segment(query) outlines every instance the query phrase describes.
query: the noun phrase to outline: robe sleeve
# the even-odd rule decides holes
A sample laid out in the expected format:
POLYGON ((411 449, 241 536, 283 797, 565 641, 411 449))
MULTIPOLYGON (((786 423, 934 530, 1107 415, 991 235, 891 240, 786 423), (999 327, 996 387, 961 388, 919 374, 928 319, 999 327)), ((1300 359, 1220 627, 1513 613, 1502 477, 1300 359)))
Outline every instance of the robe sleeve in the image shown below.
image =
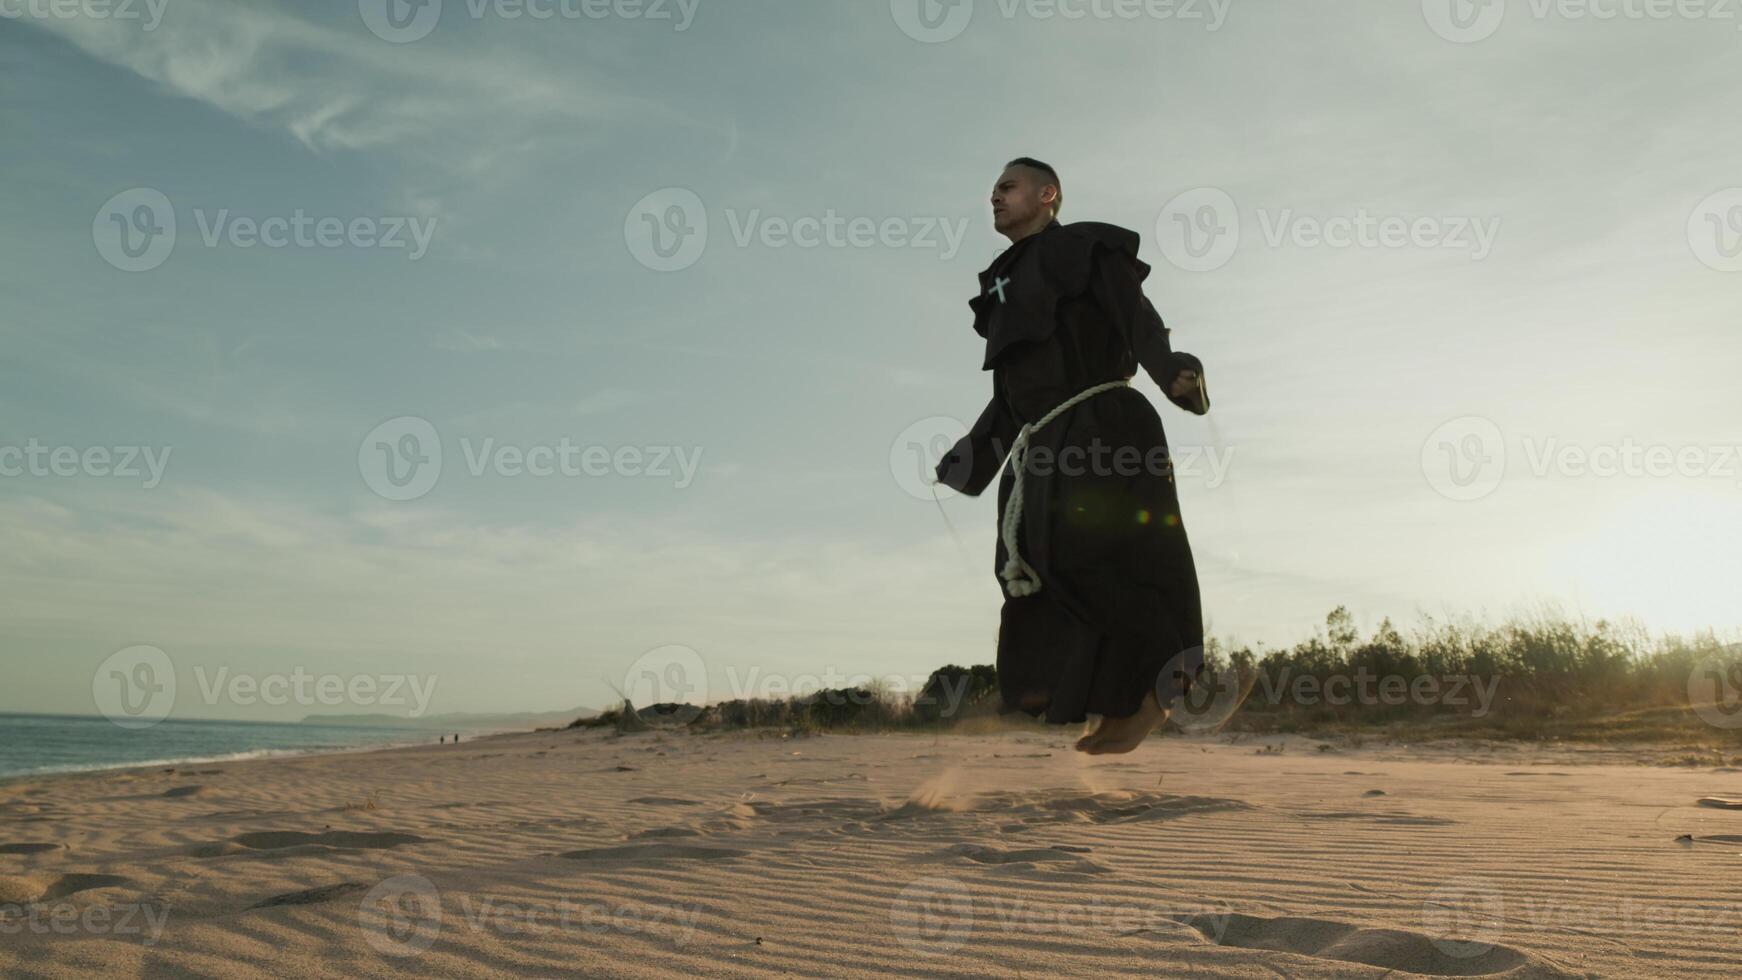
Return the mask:
POLYGON ((994 374, 994 395, 968 434, 958 441, 939 463, 935 472, 939 483, 970 496, 979 496, 999 473, 1020 427, 1006 406, 1000 386, 994 374))
POLYGON ((1169 338, 1170 332, 1148 298, 1143 294, 1141 278, 1132 263, 1115 260, 1097 262, 1096 298, 1109 315, 1128 330, 1132 350, 1139 363, 1160 388, 1164 396, 1179 407, 1196 415, 1206 415, 1210 406, 1203 366, 1197 356, 1172 350, 1169 338), (1195 371, 1199 380, 1197 390, 1175 399, 1170 392, 1172 383, 1182 371, 1195 371))

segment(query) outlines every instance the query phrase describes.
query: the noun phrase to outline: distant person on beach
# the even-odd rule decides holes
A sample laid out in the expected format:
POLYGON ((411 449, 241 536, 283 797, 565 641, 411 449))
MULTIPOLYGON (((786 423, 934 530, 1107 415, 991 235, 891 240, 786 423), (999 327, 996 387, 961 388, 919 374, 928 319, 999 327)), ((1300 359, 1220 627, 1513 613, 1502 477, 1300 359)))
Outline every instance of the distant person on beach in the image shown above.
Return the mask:
POLYGON ((1078 723, 1096 713, 1102 720, 1075 748, 1093 754, 1129 752, 1168 718, 1168 706, 1186 691, 1203 665, 1203 630, 1198 580, 1181 515, 1165 433, 1151 402, 1128 385, 1140 365, 1175 405, 1200 416, 1210 409, 1202 365, 1194 356, 1171 350, 1168 329, 1141 290, 1150 268, 1138 259, 1139 235, 1112 225, 1090 222, 1059 224, 1063 184, 1053 167, 1025 156, 1007 164, 991 192, 994 226, 1013 243, 979 276, 979 294, 970 301, 976 332, 986 340, 983 370, 992 371, 992 399, 971 430, 937 466, 938 482, 976 497, 1001 473, 996 573, 1004 593, 996 662, 1003 706, 1061 724, 1078 723))

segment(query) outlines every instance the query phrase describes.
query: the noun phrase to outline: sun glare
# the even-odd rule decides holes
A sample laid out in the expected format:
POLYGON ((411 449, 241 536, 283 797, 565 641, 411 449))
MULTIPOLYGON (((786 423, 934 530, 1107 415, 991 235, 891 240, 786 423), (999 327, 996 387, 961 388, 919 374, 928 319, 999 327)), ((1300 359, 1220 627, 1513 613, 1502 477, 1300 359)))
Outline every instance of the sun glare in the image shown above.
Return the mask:
POLYGON ((1656 630, 1688 632, 1734 624, 1737 599, 1736 583, 1742 580, 1742 521, 1738 520, 1739 491, 1695 487, 1658 487, 1643 490, 1609 512, 1591 534, 1567 545, 1563 579, 1571 583, 1587 613, 1609 616, 1634 615, 1656 630))

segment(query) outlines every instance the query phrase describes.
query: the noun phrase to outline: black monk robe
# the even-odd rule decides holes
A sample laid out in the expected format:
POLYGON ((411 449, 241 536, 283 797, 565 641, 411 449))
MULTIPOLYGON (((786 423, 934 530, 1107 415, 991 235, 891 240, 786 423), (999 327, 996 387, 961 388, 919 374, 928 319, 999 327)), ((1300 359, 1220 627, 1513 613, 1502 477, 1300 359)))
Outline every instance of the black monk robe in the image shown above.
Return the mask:
MULTIPOLYGON (((1023 710, 1055 723, 1081 722, 1089 712, 1120 718, 1134 714, 1152 689, 1166 707, 1202 666, 1202 615, 1195 567, 1183 524, 1163 426, 1150 401, 1132 388, 1115 388, 1080 403, 1031 435, 1026 461, 1018 550, 1042 583, 1036 594, 1014 598, 1006 588, 996 656, 1005 710, 1023 710)), ((1172 351, 1166 327, 1140 288, 1151 269, 1137 258, 1139 235, 1111 224, 1054 222, 1041 232, 1011 245, 980 276, 980 294, 971 301, 977 332, 987 340, 983 368, 993 373, 993 397, 972 429, 937 466, 938 481, 968 495, 980 495, 1000 471, 1000 527, 1013 489, 1013 470, 1003 464, 1020 429, 1092 386, 1134 377, 1140 365, 1166 393, 1181 370, 1203 371, 1197 357, 1172 351)), ((1196 414, 1208 412, 1207 388, 1200 386, 1174 403, 1196 414)), ((1009 557, 1000 539, 994 573, 1009 557)))

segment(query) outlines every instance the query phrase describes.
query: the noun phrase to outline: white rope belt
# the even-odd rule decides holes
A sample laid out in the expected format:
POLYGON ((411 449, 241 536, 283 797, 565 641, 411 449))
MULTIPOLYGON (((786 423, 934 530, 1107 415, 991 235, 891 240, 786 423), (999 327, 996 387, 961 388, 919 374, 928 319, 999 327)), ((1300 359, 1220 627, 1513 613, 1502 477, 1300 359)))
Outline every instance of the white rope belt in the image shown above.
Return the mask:
POLYGON ((1023 425, 1013 443, 1009 461, 1015 468, 1013 484, 1001 525, 1001 538, 1008 557, 1000 575, 1011 597, 1032 596, 1042 588, 1037 572, 1021 557, 1018 547, 1018 532, 1023 509, 1024 497, 1025 458, 1031 436, 1070 409, 1100 393, 1129 386, 1128 379, 1100 384, 1083 391, 1061 404, 1037 421, 1023 425))

